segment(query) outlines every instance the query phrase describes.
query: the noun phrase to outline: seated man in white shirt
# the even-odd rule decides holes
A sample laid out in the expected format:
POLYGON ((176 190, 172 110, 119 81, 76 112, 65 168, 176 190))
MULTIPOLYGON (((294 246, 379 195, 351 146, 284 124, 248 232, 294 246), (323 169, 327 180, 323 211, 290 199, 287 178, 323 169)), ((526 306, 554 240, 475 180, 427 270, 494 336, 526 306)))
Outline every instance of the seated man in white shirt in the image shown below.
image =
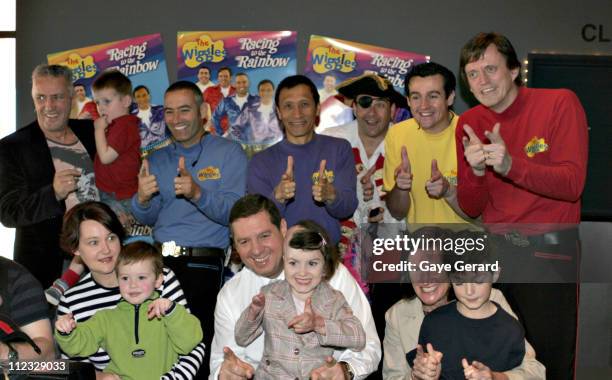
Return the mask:
MULTIPOLYGON (((233 244, 245 266, 243 270, 233 277, 219 292, 215 312, 215 334, 212 342, 210 367, 211 379, 245 379, 252 378, 262 356, 264 345, 263 335, 244 348, 238 346, 234 339, 234 327, 241 313, 263 286, 275 280, 284 278, 283 272, 282 253, 283 239, 287 232, 287 226, 273 202, 260 195, 251 194, 239 199, 234 205, 230 214, 230 222, 233 244)), ((345 267, 341 263, 329 282, 332 287, 342 292, 353 311, 364 327, 366 334, 366 346, 363 351, 355 352, 349 350, 335 351, 334 358, 328 358, 328 363, 312 372, 311 379, 363 379, 376 370, 381 357, 381 348, 368 301, 356 282, 345 267)))

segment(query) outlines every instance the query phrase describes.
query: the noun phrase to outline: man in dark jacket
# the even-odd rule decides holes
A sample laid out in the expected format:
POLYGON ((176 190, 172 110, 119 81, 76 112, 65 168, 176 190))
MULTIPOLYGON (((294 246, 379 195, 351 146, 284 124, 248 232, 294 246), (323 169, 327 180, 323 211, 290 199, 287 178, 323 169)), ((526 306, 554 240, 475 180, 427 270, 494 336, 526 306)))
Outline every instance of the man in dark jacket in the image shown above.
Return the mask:
POLYGON ((86 200, 98 199, 98 191, 95 185, 93 166, 95 151, 94 129, 91 121, 69 120, 73 93, 70 69, 62 66, 45 64, 35 67, 32 76, 32 94, 37 116, 37 120, 13 133, 0 141, 0 220, 4 226, 16 228, 14 259, 28 269, 46 289, 61 273, 63 258, 58 242, 64 213, 73 206, 86 200))

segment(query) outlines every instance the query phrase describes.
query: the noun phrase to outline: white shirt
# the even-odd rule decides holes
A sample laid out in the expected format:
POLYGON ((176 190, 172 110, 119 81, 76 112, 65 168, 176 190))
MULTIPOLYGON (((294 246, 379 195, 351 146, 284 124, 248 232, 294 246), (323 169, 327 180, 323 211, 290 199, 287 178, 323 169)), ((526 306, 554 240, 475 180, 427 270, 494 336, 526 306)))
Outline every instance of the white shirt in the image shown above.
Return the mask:
MULTIPOLYGON (((239 347, 235 341, 234 332, 235 325, 242 312, 251 302, 253 297, 259 292, 261 288, 274 280, 260 276, 246 267, 224 285, 218 295, 215 313, 215 333, 211 347, 210 374, 209 380, 217 380, 224 357, 223 350, 224 346, 228 346, 238 357, 256 368, 261 360, 264 349, 264 334, 260 336, 247 347, 239 347)), ((346 361, 352 368, 355 374, 355 379, 364 379, 376 370, 381 358, 381 347, 369 304, 362 290, 343 264, 340 263, 329 283, 335 289, 341 291, 352 309, 355 316, 362 322, 366 335, 366 347, 361 352, 354 352, 350 350, 334 351, 334 357, 339 361, 346 361)), ((285 279, 282 271, 276 280, 285 279)))
POLYGON ((238 105, 239 109, 242 109, 244 104, 246 103, 248 98, 248 94, 246 95, 241 97, 241 96, 236 95, 234 100, 237 105, 238 105))

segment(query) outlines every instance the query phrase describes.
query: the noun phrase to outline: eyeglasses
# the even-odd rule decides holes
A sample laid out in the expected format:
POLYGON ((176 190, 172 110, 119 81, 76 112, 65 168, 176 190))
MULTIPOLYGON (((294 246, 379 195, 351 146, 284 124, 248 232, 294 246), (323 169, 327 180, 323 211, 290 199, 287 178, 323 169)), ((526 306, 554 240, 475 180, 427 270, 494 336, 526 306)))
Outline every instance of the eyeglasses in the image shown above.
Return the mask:
POLYGON ((356 98, 356 102, 359 107, 363 109, 369 109, 373 104, 376 109, 384 110, 390 104, 390 100, 386 98, 377 98, 367 95, 361 95, 356 98))

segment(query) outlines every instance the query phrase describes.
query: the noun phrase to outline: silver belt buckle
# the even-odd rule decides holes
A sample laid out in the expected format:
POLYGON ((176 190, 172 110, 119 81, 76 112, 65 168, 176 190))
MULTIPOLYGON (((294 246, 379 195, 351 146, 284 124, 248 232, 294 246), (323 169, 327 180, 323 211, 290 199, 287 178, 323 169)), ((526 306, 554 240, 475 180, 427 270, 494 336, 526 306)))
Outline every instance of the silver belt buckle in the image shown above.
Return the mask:
POLYGON ((180 246, 177 246, 175 241, 170 241, 168 242, 164 242, 162 245, 162 255, 165 257, 169 256, 178 257, 180 254, 180 246))
POLYGON ((512 232, 507 233, 504 235, 505 239, 511 243, 512 244, 519 247, 526 247, 530 245, 530 243, 528 239, 523 235, 519 232, 515 231, 510 231, 512 232))

